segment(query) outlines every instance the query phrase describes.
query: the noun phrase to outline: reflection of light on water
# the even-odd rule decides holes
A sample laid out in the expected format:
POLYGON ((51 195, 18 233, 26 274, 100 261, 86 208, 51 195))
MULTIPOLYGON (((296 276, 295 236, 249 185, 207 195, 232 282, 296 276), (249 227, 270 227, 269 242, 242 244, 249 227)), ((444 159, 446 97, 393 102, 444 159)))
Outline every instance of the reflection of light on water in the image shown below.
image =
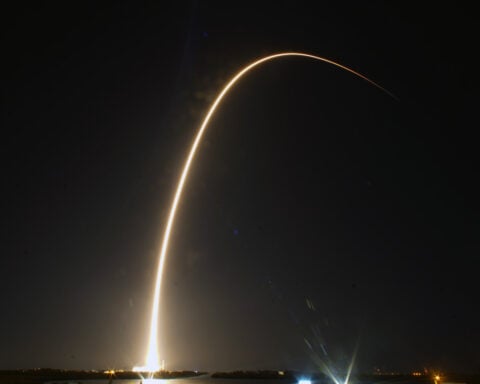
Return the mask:
POLYGON ((141 379, 141 384, 166 384, 166 380, 164 379, 153 378, 154 373, 150 372, 148 376, 146 377, 142 377, 144 376, 140 375, 141 379))
POLYGON ((142 384, 164 384, 165 382, 165 380, 161 379, 148 378, 146 379, 142 379, 142 384))

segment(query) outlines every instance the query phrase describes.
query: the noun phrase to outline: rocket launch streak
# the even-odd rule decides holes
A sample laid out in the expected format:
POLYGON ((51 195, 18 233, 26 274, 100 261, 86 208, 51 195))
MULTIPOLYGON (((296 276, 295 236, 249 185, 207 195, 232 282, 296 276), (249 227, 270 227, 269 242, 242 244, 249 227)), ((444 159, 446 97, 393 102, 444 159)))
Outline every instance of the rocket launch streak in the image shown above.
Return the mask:
POLYGON ((234 85, 246 74, 254 68, 266 62, 285 57, 296 57, 312 59, 330 64, 341 69, 351 73, 383 91, 390 96, 396 99, 394 95, 387 90, 363 75, 343 65, 331 60, 322 57, 300 52, 286 52, 282 53, 274 54, 259 59, 251 63, 243 68, 232 78, 228 82, 218 95, 208 111, 198 130, 190 149, 177 185, 176 190, 170 210, 167 223, 164 234, 159 256, 159 261, 155 285, 153 304, 152 309, 149 340, 145 366, 138 367, 134 367, 134 371, 151 372, 159 371, 161 367, 158 349, 158 329, 159 307, 161 285, 164 267, 167 254, 170 236, 174 222, 178 203, 182 195, 184 185, 188 176, 189 170, 196 153, 199 144, 211 118, 225 96, 234 85))

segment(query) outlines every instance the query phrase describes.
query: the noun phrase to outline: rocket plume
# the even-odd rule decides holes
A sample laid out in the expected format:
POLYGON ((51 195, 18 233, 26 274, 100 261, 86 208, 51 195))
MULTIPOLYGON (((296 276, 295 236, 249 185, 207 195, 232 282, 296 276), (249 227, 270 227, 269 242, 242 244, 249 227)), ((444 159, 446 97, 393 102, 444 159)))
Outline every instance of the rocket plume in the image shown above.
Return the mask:
POLYGON ((159 305, 162 279, 169 243, 170 237, 174 222, 178 204, 181 198, 184 186, 188 176, 190 167, 194 158, 199 144, 211 118, 218 107, 231 88, 245 75, 254 68, 266 62, 286 57, 296 57, 312 59, 329 64, 348 72, 366 81, 395 99, 397 99, 393 94, 381 86, 360 73, 348 67, 331 60, 322 57, 300 52, 284 52, 270 55, 259 59, 251 63, 244 67, 230 79, 218 95, 210 107, 204 119, 199 128, 189 151, 180 176, 170 210, 166 227, 164 233, 159 256, 159 261, 155 285, 151 316, 150 331, 145 366, 134 367, 134 371, 151 372, 155 372, 162 369, 161 361, 159 357, 158 336, 159 305))

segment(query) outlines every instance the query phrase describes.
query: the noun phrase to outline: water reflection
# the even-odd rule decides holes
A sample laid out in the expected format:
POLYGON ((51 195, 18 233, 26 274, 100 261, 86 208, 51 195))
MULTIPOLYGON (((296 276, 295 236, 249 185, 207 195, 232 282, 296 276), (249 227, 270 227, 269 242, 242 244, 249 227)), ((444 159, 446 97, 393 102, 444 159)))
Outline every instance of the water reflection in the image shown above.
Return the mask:
POLYGON ((143 384, 165 384, 166 379, 156 379, 152 378, 150 379, 142 379, 141 382, 143 384))

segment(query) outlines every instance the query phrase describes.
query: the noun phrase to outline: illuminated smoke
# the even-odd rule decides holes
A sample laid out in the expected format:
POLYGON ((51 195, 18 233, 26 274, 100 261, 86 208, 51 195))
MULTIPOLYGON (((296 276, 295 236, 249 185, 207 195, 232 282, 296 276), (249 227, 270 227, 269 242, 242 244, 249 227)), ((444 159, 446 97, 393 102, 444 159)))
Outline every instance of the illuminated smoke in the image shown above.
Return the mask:
POLYGON ((244 67, 232 78, 228 82, 213 102, 200 126, 189 151, 181 174, 178 183, 172 204, 170 210, 159 255, 159 261, 156 279, 151 317, 150 331, 145 365, 140 367, 134 367, 134 371, 155 372, 162 369, 161 361, 159 357, 158 344, 158 328, 159 306, 162 277, 168 249, 169 241, 179 200, 182 196, 183 188, 187 178, 191 164, 193 160, 200 142, 211 118, 225 96, 228 92, 237 82, 241 78, 252 69, 268 61, 285 57, 299 57, 312 59, 330 64, 351 73, 383 91, 390 96, 396 99, 394 95, 387 90, 363 75, 345 66, 331 60, 322 57, 304 53, 296 52, 285 52, 271 55, 261 58, 244 67))

